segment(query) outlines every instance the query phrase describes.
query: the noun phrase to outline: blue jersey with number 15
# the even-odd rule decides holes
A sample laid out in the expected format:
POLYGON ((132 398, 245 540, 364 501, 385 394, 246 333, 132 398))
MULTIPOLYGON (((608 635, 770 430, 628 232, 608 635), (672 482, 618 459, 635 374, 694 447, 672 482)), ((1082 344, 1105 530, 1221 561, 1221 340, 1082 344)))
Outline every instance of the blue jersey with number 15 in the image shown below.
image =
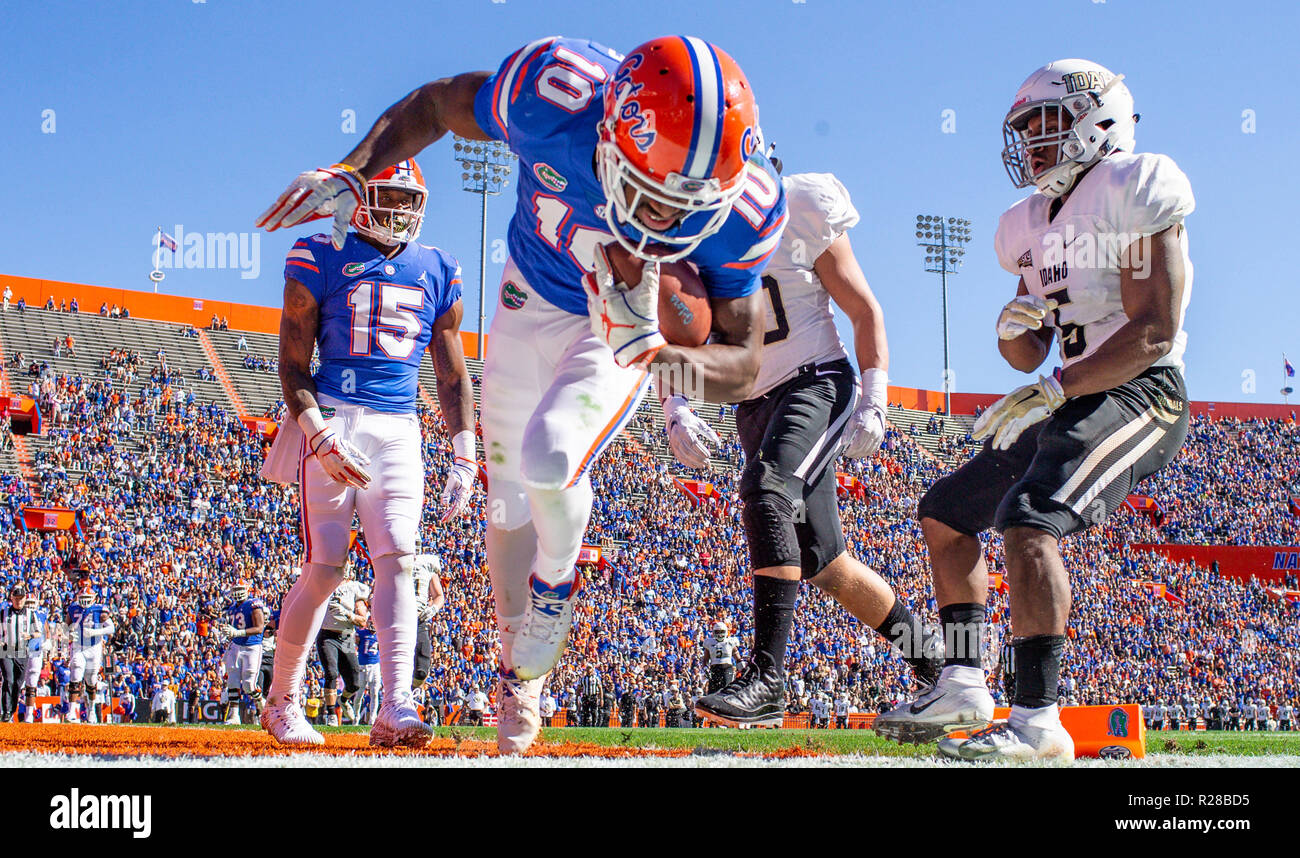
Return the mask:
POLYGON ((459 264, 452 256, 435 247, 409 242, 395 257, 389 258, 353 233, 349 233, 342 250, 335 251, 327 234, 298 239, 287 256, 284 275, 300 282, 311 292, 319 307, 318 341, 321 365, 314 377, 318 391, 339 399, 385 412, 415 412, 417 403, 419 366, 432 335, 434 322, 460 299, 462 290, 459 264))

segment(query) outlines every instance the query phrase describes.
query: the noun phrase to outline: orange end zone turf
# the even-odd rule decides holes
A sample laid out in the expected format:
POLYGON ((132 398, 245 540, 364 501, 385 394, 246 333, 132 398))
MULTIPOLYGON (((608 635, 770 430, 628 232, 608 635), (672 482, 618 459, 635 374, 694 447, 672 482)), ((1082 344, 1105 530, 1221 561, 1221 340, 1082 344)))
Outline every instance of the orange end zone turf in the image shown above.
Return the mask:
MULTIPOLYGON (((218 730, 184 727, 157 727, 128 725, 0 724, 0 753, 21 752, 87 754, 115 757, 172 757, 281 756, 304 752, 345 756, 367 756, 385 754, 432 756, 497 756, 496 742, 436 738, 428 748, 420 750, 371 748, 365 733, 328 733, 324 747, 291 748, 275 745, 268 735, 258 730, 218 730)), ((609 747, 586 743, 537 744, 527 756, 558 757, 586 756, 611 758, 680 757, 691 754, 690 749, 650 749, 609 747)))

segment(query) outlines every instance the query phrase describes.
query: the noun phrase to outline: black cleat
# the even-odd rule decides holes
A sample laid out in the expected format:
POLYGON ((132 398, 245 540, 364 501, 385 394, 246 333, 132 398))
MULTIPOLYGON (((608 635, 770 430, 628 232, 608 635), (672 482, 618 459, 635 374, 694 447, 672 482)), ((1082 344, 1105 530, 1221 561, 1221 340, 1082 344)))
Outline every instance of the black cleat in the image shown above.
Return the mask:
POLYGON ((751 662, 743 673, 720 691, 700 698, 696 703, 694 712, 702 719, 732 727, 766 726, 779 728, 783 724, 785 708, 785 690, 783 674, 777 671, 763 670, 751 662))

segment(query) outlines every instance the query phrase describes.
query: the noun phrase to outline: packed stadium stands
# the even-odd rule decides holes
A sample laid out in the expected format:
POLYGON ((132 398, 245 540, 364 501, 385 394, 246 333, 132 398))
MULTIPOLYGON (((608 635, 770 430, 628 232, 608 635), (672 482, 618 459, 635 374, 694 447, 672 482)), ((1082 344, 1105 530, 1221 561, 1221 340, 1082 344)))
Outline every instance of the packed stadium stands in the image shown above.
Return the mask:
MULTIPOLYGON (((24 580, 50 609, 61 612, 84 570, 118 621, 106 675, 115 692, 145 693, 157 682, 174 684, 182 701, 216 700, 222 690, 221 645, 206 615, 238 575, 249 577, 268 604, 276 605, 294 577, 300 547, 295 489, 264 483, 258 476, 265 440, 240 419, 277 413, 276 338, 270 334, 28 308, 0 313, 1 391, 36 399, 44 432, 16 440, 0 430, 0 581, 24 580), (80 528, 72 531, 25 530, 19 511, 31 506, 76 509, 80 528)), ((1165 520, 1123 511, 1105 526, 1065 541, 1076 593, 1062 682, 1066 702, 1276 703, 1300 700, 1300 628, 1297 604, 1263 586, 1128 549, 1136 542, 1296 545, 1300 535, 1287 488, 1300 454, 1300 431, 1293 420, 1196 419, 1183 452, 1171 467, 1141 488, 1162 506, 1165 520)), ((657 405, 649 403, 592 471, 597 499, 586 541, 602 549, 601 563, 589 565, 569 650, 548 683, 560 706, 578 710, 580 680, 592 665, 618 698, 632 690, 639 713, 668 709, 677 687, 688 711, 707 674, 699 643, 716 620, 728 621, 748 653, 749 601, 747 551, 733 498, 741 456, 732 408, 696 403, 724 440, 711 473, 688 473, 670 458, 657 405), (673 478, 704 479, 717 497, 695 502, 673 478)), ((971 453, 970 418, 890 408, 887 442, 873 459, 838 463, 858 487, 843 494, 842 511, 849 549, 882 573, 914 612, 933 623, 936 612, 915 505, 927 486, 971 453)), ((496 630, 484 559, 482 494, 472 515, 440 529, 435 506, 452 453, 435 405, 436 384, 427 362, 422 373, 426 487, 425 539, 443 557, 447 607, 435 617, 430 699, 454 707, 475 684, 489 693, 495 686, 496 630)), ((913 688, 906 665, 824 594, 805 587, 789 652, 790 710, 807 711, 816 695, 846 695, 858 711, 879 711, 913 688)), ((987 666, 995 667, 1007 628, 1005 591, 995 583, 991 595, 987 666)), ((1002 569, 1000 539, 986 542, 990 570, 1002 569)), ((319 692, 319 668, 314 666, 307 688, 319 692)), ((61 665, 55 663, 50 683, 56 695, 61 665)), ((482 365, 469 361, 477 387, 482 365)))

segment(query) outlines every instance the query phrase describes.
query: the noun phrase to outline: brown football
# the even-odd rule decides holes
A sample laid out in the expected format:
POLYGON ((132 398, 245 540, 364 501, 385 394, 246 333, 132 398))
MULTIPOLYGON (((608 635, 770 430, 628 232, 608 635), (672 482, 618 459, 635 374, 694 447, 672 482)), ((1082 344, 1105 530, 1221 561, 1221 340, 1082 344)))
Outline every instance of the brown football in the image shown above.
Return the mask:
MULTIPOLYGON (((705 287, 695 267, 687 261, 660 264, 659 315, 660 331, 669 343, 689 347, 703 345, 708 339, 712 324, 712 314, 705 287)), ((617 278, 631 287, 640 283, 644 262, 618 243, 614 242, 605 246, 607 256, 617 278)))

